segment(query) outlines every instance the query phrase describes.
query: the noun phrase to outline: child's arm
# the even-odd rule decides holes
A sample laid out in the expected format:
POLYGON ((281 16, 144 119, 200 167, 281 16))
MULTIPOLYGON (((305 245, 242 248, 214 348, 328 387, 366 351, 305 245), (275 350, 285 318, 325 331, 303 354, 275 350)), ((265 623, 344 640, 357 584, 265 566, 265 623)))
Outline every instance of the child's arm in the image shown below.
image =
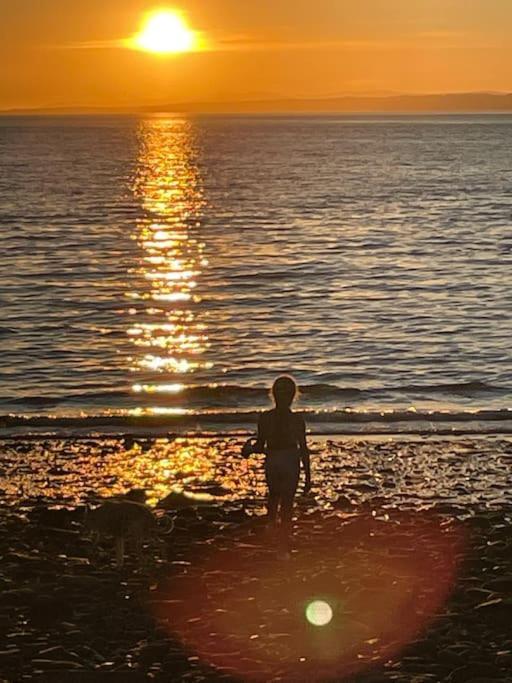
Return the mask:
POLYGON ((300 427, 300 436, 299 440, 300 456, 305 475, 305 480, 304 493, 308 493, 311 488, 310 452, 306 440, 306 427, 304 419, 300 418, 301 422, 300 427))
POLYGON ((257 428, 257 437, 256 442, 254 445, 254 453, 265 453, 266 436, 265 421, 265 413, 262 413, 259 418, 257 428))

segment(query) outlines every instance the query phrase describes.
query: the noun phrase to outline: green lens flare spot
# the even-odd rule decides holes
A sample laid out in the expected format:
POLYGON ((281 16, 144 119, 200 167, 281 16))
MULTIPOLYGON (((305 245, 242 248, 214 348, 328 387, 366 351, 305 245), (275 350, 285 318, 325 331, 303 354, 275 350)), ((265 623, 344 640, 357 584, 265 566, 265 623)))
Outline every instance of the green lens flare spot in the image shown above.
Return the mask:
POLYGON ((333 617, 333 611, 331 607, 326 601, 316 600, 310 603, 309 603, 306 609, 306 618, 312 625, 321 627, 330 623, 333 617))

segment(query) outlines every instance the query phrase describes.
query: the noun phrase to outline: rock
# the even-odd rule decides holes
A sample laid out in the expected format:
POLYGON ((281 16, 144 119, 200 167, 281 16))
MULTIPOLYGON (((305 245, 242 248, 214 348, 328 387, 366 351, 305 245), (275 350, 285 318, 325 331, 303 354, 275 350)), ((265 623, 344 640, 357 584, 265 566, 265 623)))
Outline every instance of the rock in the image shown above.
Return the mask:
POLYGON ((98 652, 98 651, 87 645, 82 644, 76 648, 82 659, 87 659, 97 665, 101 664, 105 662, 105 657, 98 652))
POLYGON ((138 659, 141 663, 146 665, 155 662, 161 662, 166 659, 169 653, 169 644, 166 640, 165 642, 154 642, 144 646, 139 650, 138 659))
POLYGON ((476 662, 455 669, 448 677, 448 681, 451 683, 468 683, 472 680, 478 679, 487 681, 487 683, 501 679, 501 672, 494 666, 484 663, 476 662))
POLYGON ((81 670, 85 668, 82 664, 71 660, 56 660, 41 658, 36 658, 31 661, 32 666, 37 669, 38 668, 48 671, 56 670, 61 671, 66 671, 64 670, 72 671, 81 670))
POLYGON ((476 606, 475 609, 484 611, 489 610, 494 611, 495 608, 504 604, 502 597, 497 597, 481 603, 476 606))
POLYGON ((341 494, 333 504, 333 508, 344 511, 352 511, 354 508, 354 504, 351 499, 341 494))
POLYGON ((173 510, 180 510, 188 508, 194 508, 203 505, 209 505, 210 501, 203 498, 182 492, 174 491, 170 493, 163 499, 156 504, 156 509, 173 510))
POLYGON ((64 661, 69 660, 77 661, 81 658, 75 653, 67 651, 63 646, 58 645, 43 649, 38 652, 38 657, 45 659, 55 659, 64 661))
POLYGON ((73 613, 73 604, 66 595, 36 595, 28 605, 30 616, 34 622, 42 624, 49 624, 53 622, 65 620, 69 615, 73 613))
POLYGON ((200 493, 205 493, 212 496, 217 497, 223 497, 228 495, 232 493, 230 490, 218 484, 212 484, 206 485, 201 487, 198 491, 200 493))
POLYGON ((475 609, 483 618, 490 621, 495 625, 499 627, 509 627, 512 620, 512 599, 495 598, 478 605, 475 609))
POLYGON ((2 605, 11 606, 18 606, 28 604, 34 600, 37 594, 32 588, 20 588, 6 591, 2 593, 1 600, 2 605))
POLYGON ((510 594, 512 593, 512 576, 503 576, 493 579, 487 583, 488 587, 493 590, 505 593, 510 594))
POLYGON ((209 522, 216 522, 223 521, 225 516, 225 512, 221 506, 212 506, 206 507, 207 506, 199 508, 198 513, 201 520, 209 522))
POLYGON ((351 488, 358 491, 362 493, 373 493, 378 490, 377 486, 373 484, 371 484, 367 482, 363 482, 361 483, 352 485, 351 488))
POLYGON ((21 659, 22 654, 20 648, 13 648, 6 650, 0 650, 0 667, 3 665, 11 664, 21 659))
POLYGON ((237 509, 227 509, 225 515, 225 519, 231 522, 242 523, 253 518, 249 515, 244 508, 239 508, 237 509))

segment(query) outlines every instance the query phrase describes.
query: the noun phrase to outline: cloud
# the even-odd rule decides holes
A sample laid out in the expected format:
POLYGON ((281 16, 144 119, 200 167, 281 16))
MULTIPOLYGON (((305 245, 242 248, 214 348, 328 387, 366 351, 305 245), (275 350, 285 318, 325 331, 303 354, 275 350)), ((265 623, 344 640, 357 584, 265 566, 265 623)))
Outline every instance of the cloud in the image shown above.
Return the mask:
MULTIPOLYGON (((411 37, 401 39, 385 40, 368 39, 364 40, 304 40, 282 39, 265 39, 257 36, 245 35, 238 35, 203 38, 201 45, 195 52, 239 52, 320 50, 353 52, 384 51, 391 51, 409 49, 488 49, 494 46, 473 41, 473 37, 458 31, 427 31, 418 33, 411 37)), ((69 44, 49 46, 55 49, 91 50, 114 49, 133 49, 130 38, 108 40, 95 40, 69 44)))
POLYGON ((119 49, 127 47, 128 39, 114 39, 112 40, 97 40, 73 43, 65 44, 49 45, 45 46, 50 49, 73 50, 88 50, 111 49, 119 49))

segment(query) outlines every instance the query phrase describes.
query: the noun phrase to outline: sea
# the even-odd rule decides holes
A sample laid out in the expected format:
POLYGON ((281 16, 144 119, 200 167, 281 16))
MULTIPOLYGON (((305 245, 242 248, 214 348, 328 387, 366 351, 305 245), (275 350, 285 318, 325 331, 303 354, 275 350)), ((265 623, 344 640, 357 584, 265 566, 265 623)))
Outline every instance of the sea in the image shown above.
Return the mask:
POLYGON ((167 433, 252 432, 258 412, 271 405, 269 390, 278 374, 292 374, 301 388, 297 404, 313 433, 491 433, 512 431, 512 115, 185 116, 168 114, 144 116, 0 116, 0 429, 5 433, 163 431, 167 433))

